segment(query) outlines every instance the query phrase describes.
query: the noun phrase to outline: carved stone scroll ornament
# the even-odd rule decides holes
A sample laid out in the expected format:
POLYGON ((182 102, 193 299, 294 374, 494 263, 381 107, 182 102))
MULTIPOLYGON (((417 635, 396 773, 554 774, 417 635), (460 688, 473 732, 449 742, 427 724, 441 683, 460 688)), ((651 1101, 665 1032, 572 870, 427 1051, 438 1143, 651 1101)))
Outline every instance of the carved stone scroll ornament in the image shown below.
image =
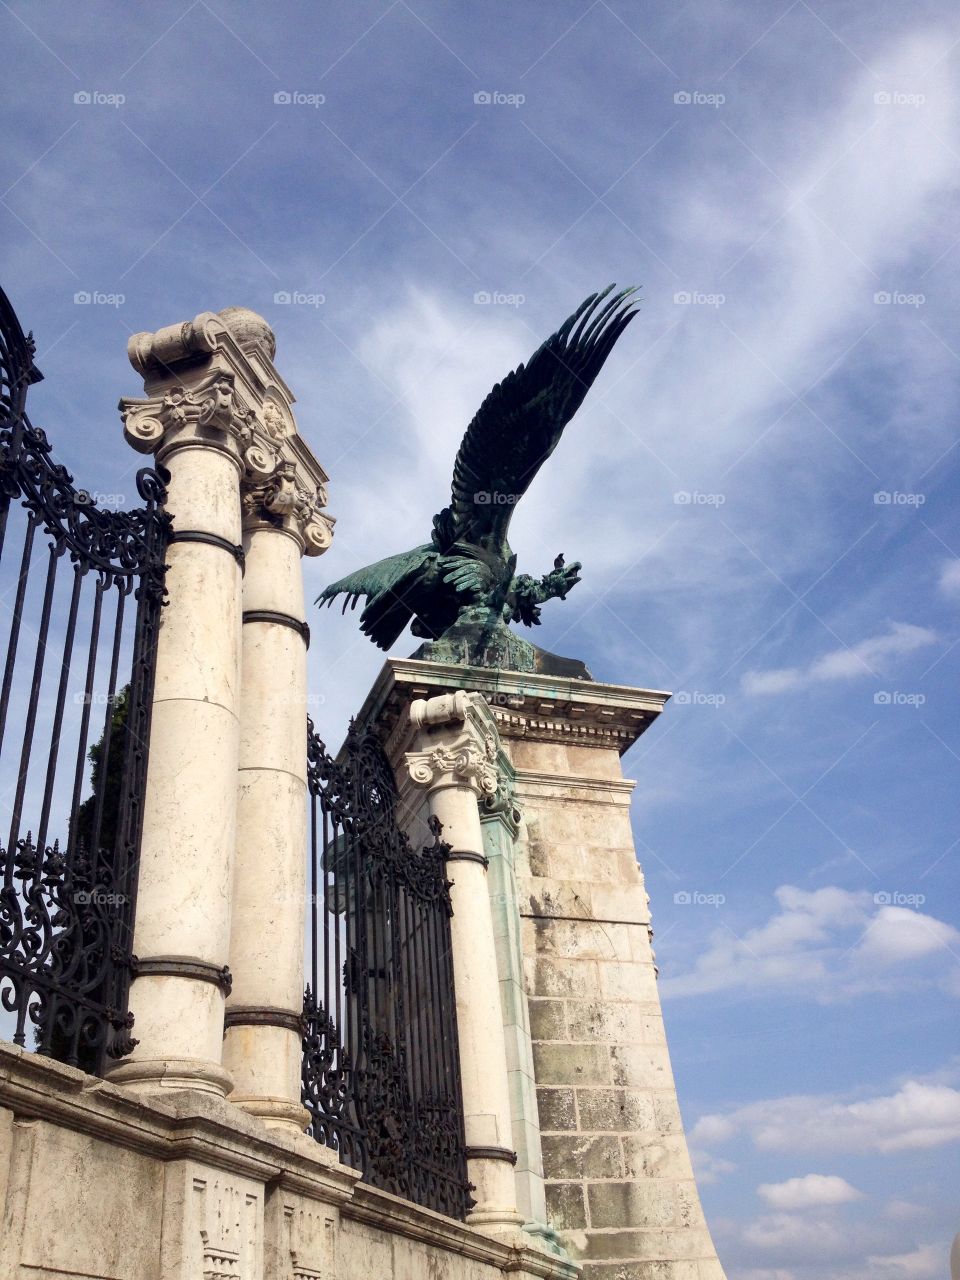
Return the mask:
POLYGON ((267 479, 262 483, 245 483, 242 495, 244 523, 247 528, 260 521, 275 525, 289 525, 300 535, 305 555, 319 555, 328 548, 332 540, 332 521, 323 512, 326 496, 322 485, 317 485, 312 492, 299 481, 295 463, 282 460, 267 479))
POLYGON ((521 818, 521 812, 516 799, 515 782, 501 769, 499 776, 499 787, 494 795, 486 795, 481 799, 480 806, 481 819, 488 820, 499 819, 504 823, 515 839, 521 818))
POLYGON ((274 459, 271 470, 278 464, 280 454, 265 426, 259 423, 256 412, 236 395, 234 374, 219 370, 188 390, 181 385, 174 385, 163 393, 145 398, 124 397, 119 404, 127 441, 140 452, 154 452, 169 434, 201 429, 218 431, 235 440, 241 453, 256 448, 262 449, 262 459, 274 459))
POLYGON ((420 744, 431 734, 438 736, 436 744, 406 753, 405 759, 409 776, 416 785, 430 787, 468 782, 479 797, 491 797, 497 793, 499 782, 497 763, 498 741, 494 723, 482 697, 462 691, 414 702, 410 710, 411 722, 421 731, 420 744))
POLYGON ((407 754, 406 761, 409 776, 415 784, 430 788, 440 785, 461 782, 469 783, 481 796, 494 796, 498 786, 498 772, 482 744, 478 744, 472 734, 467 733, 449 745, 407 754))
POLYGON ((327 495, 322 484, 304 485, 296 462, 284 454, 286 428, 280 408, 268 400, 260 414, 237 396, 233 374, 219 371, 189 390, 177 385, 163 394, 143 399, 125 398, 119 403, 127 440, 140 452, 158 452, 162 458, 166 444, 173 445, 177 439, 189 439, 192 433, 218 432, 229 441, 243 465, 242 498, 246 521, 263 519, 270 523, 289 522, 302 539, 305 555, 319 555, 329 547, 332 539, 332 520, 323 513, 327 495))

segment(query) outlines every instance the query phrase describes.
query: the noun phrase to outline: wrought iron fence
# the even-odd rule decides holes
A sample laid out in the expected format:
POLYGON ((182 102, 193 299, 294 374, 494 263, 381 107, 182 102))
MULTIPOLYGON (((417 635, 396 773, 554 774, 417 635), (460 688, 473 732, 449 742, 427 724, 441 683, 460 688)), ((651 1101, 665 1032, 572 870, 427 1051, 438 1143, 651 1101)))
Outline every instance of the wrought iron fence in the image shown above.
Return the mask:
POLYGON ((136 485, 144 506, 126 512, 103 511, 54 458, 45 433, 30 423, 25 411, 26 388, 41 377, 33 364, 34 347, 0 290, 0 628, 7 628, 0 649, 0 845, 0 1036, 31 1048, 98 1073, 108 1057, 121 1057, 135 1046, 126 1002, 133 970, 132 937, 157 634, 164 589, 164 557, 168 536, 162 477, 149 468, 138 472, 136 485))
POLYGON ((467 1175, 450 941, 451 901, 444 866, 448 850, 435 823, 433 844, 416 851, 397 823, 397 796, 392 770, 373 732, 352 725, 338 759, 330 756, 310 724, 308 736, 309 788, 312 799, 311 848, 311 966, 304 1006, 302 1098, 313 1120, 308 1131, 375 1186, 462 1220, 471 1204, 467 1175))

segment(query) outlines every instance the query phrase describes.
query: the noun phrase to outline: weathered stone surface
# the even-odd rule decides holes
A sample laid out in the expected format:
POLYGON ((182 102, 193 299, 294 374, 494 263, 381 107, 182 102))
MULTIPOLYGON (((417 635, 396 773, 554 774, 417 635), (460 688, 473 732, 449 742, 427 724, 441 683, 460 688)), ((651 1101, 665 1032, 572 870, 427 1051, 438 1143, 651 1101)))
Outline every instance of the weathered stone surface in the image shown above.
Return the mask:
POLYGON ((661 1133, 682 1135, 683 1127, 678 1103, 675 1092, 661 1093, 654 1095, 654 1104, 658 1127, 661 1133))
MULTIPOLYGON (((600 988, 603 995, 614 1000, 635 1000, 646 1003, 659 1001, 655 972, 652 963, 640 963, 625 961, 612 962, 601 960, 598 964, 598 973, 600 988)), ((632 930, 632 936, 637 939, 640 935, 640 930, 632 930)))
POLYGON ((584 1188, 580 1182, 547 1182, 546 1187, 546 1200, 548 1212, 553 1225, 560 1230, 575 1230, 586 1226, 586 1213, 584 1197, 584 1188))
MULTIPOLYGON (((581 1280, 708 1280, 708 1272, 698 1269, 708 1264, 686 1261, 643 1261, 639 1262, 584 1263, 581 1280)), ((723 1273, 710 1271, 709 1280, 723 1280, 723 1273)))
POLYGON ((556 1084, 599 1085, 611 1083, 611 1071, 609 1051, 605 1046, 582 1044, 575 1045, 546 1042, 535 1042, 533 1046, 535 1077, 539 1085, 556 1084))
POLYGON ((646 1179, 662 1177, 693 1180, 693 1172, 685 1140, 681 1134, 664 1135, 655 1117, 655 1107, 651 1099, 651 1122, 649 1126, 636 1126, 648 1131, 625 1135, 622 1140, 627 1178, 646 1179))
POLYGON ((673 1079, 666 1043, 656 1044, 615 1044, 610 1050, 614 1084, 629 1088, 672 1089, 673 1079))
POLYGON ((648 1014, 641 1005, 634 1001, 604 1001, 568 1001, 566 1008, 566 1019, 570 1040, 604 1041, 613 1045, 638 1044, 662 1044, 664 1039, 662 1017, 648 1014))
POLYGON ((630 961, 632 957, 630 942, 631 926, 620 923, 597 922, 590 919, 561 919, 547 920, 540 917, 535 919, 524 918, 522 924, 522 937, 526 954, 543 955, 564 959, 591 959, 601 961, 630 961))
POLYGON ((587 1187, 591 1226, 595 1228, 608 1228, 629 1226, 657 1228, 677 1225, 681 1213, 674 1183, 663 1180, 646 1182, 633 1181, 596 1183, 587 1187))
MULTIPOLYGON (((147 1098, 0 1042, 0 1277, 9 1280, 73 1276, 87 1280, 197 1280, 208 1275, 242 1280, 500 1280, 508 1273, 524 1280, 578 1280, 574 1266, 527 1245, 524 1238, 501 1239, 370 1188, 337 1162, 335 1154, 304 1136, 267 1128, 260 1119, 209 1093, 183 1091, 147 1098)), ((576 1182, 568 1198, 571 1223, 576 1221, 576 1194, 583 1191, 576 1182)))
POLYGON ((533 1040, 556 1040, 565 1039, 567 1034, 566 1015, 563 1000, 530 999, 529 1004, 530 1032, 533 1040))
POLYGON ((602 1260, 668 1260, 670 1256, 667 1251, 665 1236, 661 1231, 620 1230, 591 1233, 587 1238, 582 1255, 583 1259, 602 1260))
POLYGON ((522 915, 532 919, 549 918, 594 918, 591 886, 588 881, 559 880, 538 876, 523 876, 518 878, 518 892, 522 915))
MULTIPOLYGON (((549 1193, 566 1246, 585 1263, 584 1280, 718 1280, 723 1274, 704 1223, 683 1134, 660 1007, 650 929, 650 904, 633 847, 629 808, 630 784, 623 781, 615 741, 580 732, 578 699, 569 695, 570 736, 561 744, 554 728, 532 731, 529 718, 503 716, 500 733, 517 772, 516 793, 524 814, 518 853, 525 983, 534 1027, 534 1065, 540 1110, 545 1179, 563 1186, 564 1207, 573 1199, 578 1211, 561 1219, 560 1191, 549 1193), (586 1198, 586 1226, 568 1184, 579 1181, 586 1198), (618 1174, 612 1143, 620 1148, 624 1173, 618 1174), (555 1006, 563 999, 563 1019, 555 1006), (573 1105, 566 1089, 575 1088, 573 1105)), ((544 710, 558 718, 556 696, 545 692, 544 710)))
POLYGON ((518 858, 518 870, 525 860, 529 875, 583 883, 600 884, 633 883, 639 881, 639 868, 632 846, 596 848, 582 843, 559 843, 546 841, 530 832, 529 843, 522 846, 518 858))
POLYGON ((581 1131, 612 1131, 620 1133, 657 1132, 654 1104, 649 1094, 616 1089, 578 1089, 577 1100, 581 1131))
POLYGON ((13 1149, 7 1203, 7 1230, 11 1232, 3 1247, 1 1274, 19 1276, 21 1267, 43 1274, 74 1274, 82 1268, 97 1276, 135 1275, 146 1280, 160 1279, 159 1228, 163 1204, 164 1168, 156 1162, 146 1162, 134 1151, 117 1149, 84 1134, 68 1131, 42 1120, 20 1119, 14 1124, 13 1149), (129 1232, 128 1223, 153 1216, 158 1227, 154 1234, 129 1232))
POLYGON ((578 1128, 575 1092, 572 1088, 537 1088, 537 1100, 541 1133, 574 1130, 578 1128))
POLYGON ((622 1176, 623 1163, 619 1141, 613 1137, 575 1134, 571 1135, 542 1135, 542 1144, 545 1175, 546 1179, 590 1179, 617 1178, 622 1176))
POLYGON ((598 967, 594 961, 545 959, 528 954, 524 958, 525 981, 528 994, 548 997, 571 996, 575 995, 586 996, 598 994, 600 989, 598 967))
POLYGON ((643 884, 638 882, 634 884, 623 883, 616 885, 594 885, 591 891, 591 901, 594 918, 614 922, 621 921, 645 926, 649 921, 649 900, 643 884))

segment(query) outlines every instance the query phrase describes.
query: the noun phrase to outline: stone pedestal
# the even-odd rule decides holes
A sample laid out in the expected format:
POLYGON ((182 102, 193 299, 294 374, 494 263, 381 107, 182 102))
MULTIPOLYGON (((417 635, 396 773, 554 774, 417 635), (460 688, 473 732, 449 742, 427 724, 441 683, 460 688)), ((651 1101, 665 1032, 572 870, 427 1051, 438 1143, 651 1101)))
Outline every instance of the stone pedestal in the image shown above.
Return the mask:
MULTIPOLYGON (((538 1117, 532 1128, 541 1146, 547 1217, 587 1280, 724 1280, 702 1212, 682 1128, 656 984, 648 901, 632 838, 629 806, 633 783, 624 778, 619 758, 660 714, 668 694, 584 681, 441 665, 412 660, 390 660, 371 692, 361 716, 379 720, 391 735, 387 749, 395 754, 409 703, 458 689, 485 694, 514 777, 517 835, 512 848, 521 938, 512 946, 507 922, 499 942, 500 980, 509 986, 520 965, 528 1009, 538 1117)), ((503 1003, 514 1068, 523 1061, 524 1040, 508 1000, 503 1003)), ((518 1088, 514 1116, 523 1114, 522 1090, 518 1088)))

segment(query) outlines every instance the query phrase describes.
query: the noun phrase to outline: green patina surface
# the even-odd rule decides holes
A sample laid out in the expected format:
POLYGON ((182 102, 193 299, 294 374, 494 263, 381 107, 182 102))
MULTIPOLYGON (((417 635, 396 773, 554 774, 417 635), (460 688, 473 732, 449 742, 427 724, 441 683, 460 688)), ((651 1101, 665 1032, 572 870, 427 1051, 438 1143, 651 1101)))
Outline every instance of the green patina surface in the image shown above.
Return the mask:
POLYGON ((579 580, 580 562, 566 563, 561 553, 550 570, 538 578, 516 572, 517 558, 508 544, 507 533, 514 508, 557 445, 624 328, 635 317, 635 288, 613 293, 613 285, 587 299, 531 357, 492 389, 469 425, 456 458, 450 504, 434 516, 431 542, 364 567, 326 587, 317 601, 324 605, 343 595, 345 608, 366 600, 360 616, 361 630, 383 649, 391 647, 409 623, 414 634, 426 641, 413 656, 429 661, 591 679, 584 663, 550 654, 511 631, 508 624, 538 625, 541 605, 553 598, 563 599, 579 580))

